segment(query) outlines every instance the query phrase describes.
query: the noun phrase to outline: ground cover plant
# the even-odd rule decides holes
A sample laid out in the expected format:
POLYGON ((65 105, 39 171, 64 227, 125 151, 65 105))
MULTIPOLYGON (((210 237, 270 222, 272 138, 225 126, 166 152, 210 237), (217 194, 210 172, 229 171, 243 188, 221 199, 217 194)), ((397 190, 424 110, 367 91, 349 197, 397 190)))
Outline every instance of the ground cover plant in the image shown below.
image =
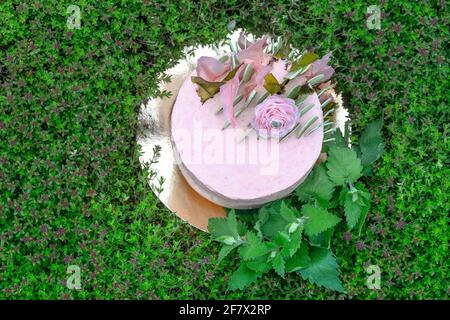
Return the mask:
POLYGON ((157 299, 177 298, 372 299, 447 298, 449 185, 448 154, 448 56, 445 50, 448 40, 448 7, 445 1, 353 1, 347 0, 289 1, 76 1, 23 1, 5 0, 0 6, 0 299, 56 298, 157 299), (181 57, 183 46, 219 41, 234 23, 257 35, 291 33, 292 40, 319 53, 333 52, 339 89, 351 114, 353 135, 358 136, 370 121, 382 118, 385 152, 375 165, 372 176, 362 178, 373 200, 362 235, 337 228, 332 245, 340 266, 341 280, 347 292, 335 292, 300 280, 298 275, 286 275, 283 280, 271 271, 243 290, 228 291, 228 280, 238 262, 228 258, 216 266, 219 247, 209 236, 187 225, 165 209, 148 187, 147 173, 139 167, 136 137, 138 130, 137 111, 141 102, 148 97, 159 95, 157 83, 165 78, 163 72, 181 57), (71 290, 66 286, 67 268, 72 264, 81 268, 81 290, 71 290), (381 271, 381 289, 373 290, 366 286, 367 273, 365 267, 378 264, 381 271), (378 5, 381 12, 380 29, 367 28, 367 6, 378 5), (80 28, 68 29, 67 19, 73 14, 70 5, 77 5, 81 11, 80 28))

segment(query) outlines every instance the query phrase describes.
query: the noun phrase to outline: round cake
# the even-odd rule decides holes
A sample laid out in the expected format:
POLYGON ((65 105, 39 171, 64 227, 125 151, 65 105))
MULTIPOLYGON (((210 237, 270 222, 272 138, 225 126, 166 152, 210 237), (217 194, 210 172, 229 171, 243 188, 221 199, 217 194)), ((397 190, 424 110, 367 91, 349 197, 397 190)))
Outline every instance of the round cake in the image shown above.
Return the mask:
MULTIPOLYGON (((288 195, 307 177, 321 153, 324 131, 322 106, 314 86, 331 78, 328 62, 329 57, 308 64, 304 62, 300 68, 293 71, 293 61, 286 58, 276 58, 273 48, 271 54, 267 49, 267 38, 252 43, 244 39, 244 44, 238 43, 240 49, 220 60, 213 58, 200 58, 196 70, 184 82, 177 96, 171 115, 171 135, 176 161, 182 173, 190 185, 204 197, 224 207, 240 209, 255 208, 288 195)), ((300 61, 304 53, 295 61, 300 61)))

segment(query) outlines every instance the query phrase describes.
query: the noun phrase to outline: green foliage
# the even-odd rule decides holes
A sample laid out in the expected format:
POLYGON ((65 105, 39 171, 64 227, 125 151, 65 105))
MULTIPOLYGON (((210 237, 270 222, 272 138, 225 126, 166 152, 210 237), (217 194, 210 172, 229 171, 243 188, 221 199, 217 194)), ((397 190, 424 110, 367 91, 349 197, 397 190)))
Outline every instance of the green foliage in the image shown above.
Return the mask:
POLYGON ((321 164, 314 170, 300 186, 300 187, 295 190, 300 201, 307 201, 310 199, 316 199, 322 205, 326 207, 328 206, 328 202, 330 201, 334 191, 334 185, 329 179, 326 173, 326 170, 323 164, 321 164))
POLYGON ((305 267, 300 269, 299 272, 304 280, 308 280, 312 282, 325 287, 336 291, 343 292, 344 290, 338 276, 337 267, 338 267, 337 262, 331 251, 324 248, 317 247, 311 246, 309 252, 309 256, 308 263, 306 263, 305 267))
POLYGON ((310 205, 306 205, 302 207, 302 212, 305 218, 307 218, 305 225, 305 233, 309 236, 314 236, 319 234, 325 231, 330 228, 334 227, 340 220, 336 215, 331 214, 325 209, 315 206, 310 205))
POLYGON ((361 176, 362 168, 361 164, 361 160, 357 158, 356 152, 352 150, 345 147, 340 147, 332 146, 329 151, 329 156, 328 160, 326 164, 328 171, 328 175, 332 181, 337 185, 343 185, 354 182, 361 176))
MULTIPOLYGON (((329 148, 328 160, 323 164, 317 165, 306 179, 289 198, 268 203, 256 212, 243 212, 241 216, 236 216, 235 210, 230 210, 226 218, 210 218, 208 228, 213 239, 220 242, 224 245, 219 254, 219 262, 238 245, 239 251, 240 265, 229 281, 229 289, 234 290, 247 288, 265 273, 273 269, 278 276, 285 277, 286 272, 299 272, 302 278, 318 285, 340 292, 345 292, 338 275, 338 264, 330 248, 330 242, 333 230, 341 220, 334 212, 339 213, 338 208, 331 203, 339 203, 344 210, 349 231, 357 225, 360 233, 369 209, 371 197, 361 183, 354 184, 361 175, 362 167, 355 151, 345 147, 333 145, 329 148), (302 206, 294 207, 291 203, 296 201, 301 202, 302 206), (244 226, 238 228, 239 222, 244 226), (334 190, 340 188, 340 193, 334 190)), ((360 138, 361 146, 366 142, 360 138)), ((365 152, 372 152, 367 147, 365 152)))

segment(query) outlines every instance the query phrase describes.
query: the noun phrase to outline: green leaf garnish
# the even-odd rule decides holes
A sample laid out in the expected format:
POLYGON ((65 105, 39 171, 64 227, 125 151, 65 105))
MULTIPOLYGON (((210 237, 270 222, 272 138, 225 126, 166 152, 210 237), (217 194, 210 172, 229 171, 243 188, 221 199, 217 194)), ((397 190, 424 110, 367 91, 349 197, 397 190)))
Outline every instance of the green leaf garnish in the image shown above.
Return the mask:
POLYGON ((363 224, 367 214, 370 207, 370 203, 371 197, 370 193, 363 188, 361 184, 357 184, 351 191, 348 187, 344 187, 341 193, 340 199, 341 203, 344 207, 347 224, 350 230, 355 227, 363 224))
MULTIPOLYGON (((354 150, 347 148, 348 129, 344 138, 338 129, 333 132, 327 133, 334 141, 323 146, 323 151, 329 154, 326 162, 315 167, 309 176, 295 191, 297 200, 290 197, 272 202, 259 209, 242 211, 238 221, 234 210, 230 210, 227 218, 211 218, 208 227, 214 239, 224 244, 219 254, 218 262, 239 246, 240 265, 238 269, 229 279, 229 288, 233 290, 247 287, 263 274, 273 269, 279 276, 284 277, 286 272, 297 272, 304 279, 316 284, 342 293, 344 289, 339 279, 338 266, 335 258, 330 249, 331 238, 334 232, 334 227, 342 220, 333 213, 343 208, 348 229, 357 229, 360 235, 370 207, 371 196, 361 183, 356 182, 363 172, 363 167, 357 155, 363 157, 364 151, 371 163, 375 157, 372 151, 363 149, 374 147, 379 150, 382 143, 380 139, 380 127, 370 126, 360 141, 362 148, 354 145, 354 150), (294 207, 298 199, 302 207, 294 207), (336 185, 340 187, 339 192, 335 192, 336 185), (307 241, 302 241, 305 235, 307 241)), ((328 127, 333 124, 325 122, 322 127, 328 127)), ((308 123, 314 123, 313 117, 308 123)))
POLYGON ((280 84, 273 74, 272 73, 268 73, 264 78, 265 80, 263 85, 266 90, 271 94, 275 94, 281 91, 282 88, 280 84))
POLYGON ((229 245, 233 244, 232 239, 238 241, 242 235, 243 232, 245 232, 245 229, 242 224, 237 222, 236 217, 234 210, 231 210, 227 218, 212 218, 208 220, 208 230, 211 234, 214 239, 225 244, 229 245))
POLYGON ((217 264, 220 264, 223 259, 236 248, 240 245, 237 244, 233 244, 235 245, 224 245, 221 249, 219 253, 218 260, 217 259, 217 264))
POLYGON ((242 65, 242 63, 241 63, 238 65, 230 71, 224 79, 223 81, 228 81, 232 79, 236 74, 239 69, 242 65))
POLYGON ((306 242, 302 242, 299 248, 292 257, 287 260, 286 263, 286 271, 288 272, 292 272, 297 271, 308 266, 310 261, 310 258, 308 254, 308 248, 306 242))
POLYGON ((291 67, 290 72, 298 70, 301 68, 305 67, 320 58, 319 57, 317 54, 316 54, 312 52, 308 52, 303 55, 297 60, 293 62, 291 67))
POLYGON ((276 254, 272 261, 272 265, 274 269, 277 274, 284 278, 285 274, 285 261, 282 255, 280 254, 276 254))
POLYGON ((191 78, 192 82, 197 84, 198 86, 198 94, 201 100, 201 103, 203 103, 214 96, 218 91, 219 93, 220 87, 226 82, 211 82, 207 81, 200 77, 196 76, 192 76, 191 78))

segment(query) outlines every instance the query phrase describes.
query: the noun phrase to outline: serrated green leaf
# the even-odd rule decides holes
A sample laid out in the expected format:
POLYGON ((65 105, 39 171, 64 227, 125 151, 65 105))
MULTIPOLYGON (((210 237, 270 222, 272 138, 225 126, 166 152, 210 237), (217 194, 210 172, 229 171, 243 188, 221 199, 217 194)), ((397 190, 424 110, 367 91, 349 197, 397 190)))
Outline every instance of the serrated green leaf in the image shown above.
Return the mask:
POLYGON ((280 214, 271 214, 266 222, 261 228, 263 235, 269 238, 273 237, 275 235, 280 231, 284 230, 287 224, 287 222, 282 218, 280 214))
POLYGON ((225 244, 226 245, 233 245, 240 241, 233 237, 228 235, 224 235, 224 236, 217 237, 216 240, 225 244))
POLYGON ((347 223, 349 230, 353 229, 359 222, 363 214, 367 216, 368 208, 370 205, 370 194, 363 188, 361 184, 357 184, 352 193, 347 187, 343 188, 339 197, 341 203, 344 207, 345 214, 347 223))
POLYGON ((271 94, 275 94, 282 90, 281 86, 276 78, 272 73, 268 73, 264 78, 264 83, 263 85, 266 90, 271 94))
POLYGON ((272 265, 274 269, 277 274, 284 278, 285 274, 285 262, 283 257, 281 254, 277 254, 272 261, 272 265))
POLYGON ((201 103, 203 103, 214 96, 215 94, 219 92, 220 88, 226 82, 211 82, 207 81, 200 77, 196 76, 192 76, 191 79, 192 82, 197 84, 198 86, 198 90, 197 92, 201 100, 201 103))
POLYGON ((288 222, 292 222, 296 221, 298 216, 297 216, 296 212, 293 208, 288 206, 285 201, 283 201, 281 202, 280 213, 284 220, 288 222))
POLYGON ((384 150, 384 146, 383 139, 381 133, 382 123, 381 119, 371 123, 367 125, 362 134, 359 140, 359 147, 361 154, 361 162, 364 167, 368 166, 375 162, 382 154, 384 150))
POLYGON ((325 139, 335 139, 326 143, 325 145, 329 147, 335 146, 342 147, 348 147, 348 144, 345 142, 347 141, 342 133, 339 128, 335 128, 337 129, 333 131, 329 133, 328 133, 325 139))
POLYGON ((283 231, 286 227, 288 223, 282 216, 280 213, 281 209, 281 205, 282 201, 274 201, 262 207, 259 214, 261 223, 260 225, 260 229, 262 233, 265 237, 271 238, 275 236, 278 232, 283 231))
POLYGON ((234 210, 231 210, 226 218, 210 218, 208 221, 208 229, 213 239, 219 241, 223 241, 228 237, 235 239, 240 239, 239 229, 243 229, 243 226, 237 222, 236 217, 234 210))
POLYGON ((288 272, 292 272, 297 271, 308 266, 310 259, 308 253, 308 248, 305 242, 302 242, 299 247, 298 249, 293 256, 286 261, 286 271, 288 272))
POLYGON ((290 241, 288 249, 289 251, 289 256, 291 256, 295 254, 295 253, 299 248, 301 244, 303 228, 303 225, 301 225, 296 231, 290 234, 290 241))
POLYGON ((251 284, 256 281, 258 277, 260 277, 262 273, 256 272, 247 267, 246 263, 241 263, 239 267, 235 272, 229 279, 229 289, 232 290, 243 289, 251 284))
POLYGON ((344 289, 339 278, 339 274, 337 270, 338 265, 334 256, 330 250, 324 248, 314 247, 309 247, 309 255, 310 259, 306 267, 299 270, 300 275, 301 274, 302 278, 316 284, 342 293, 344 289))
POLYGON ((361 212, 361 207, 358 203, 353 201, 352 198, 352 194, 351 194, 347 192, 346 196, 345 197, 344 206, 346 219, 349 230, 353 229, 353 228, 357 223, 359 219, 361 212))
POLYGON ((326 206, 331 198, 334 190, 334 185, 329 179, 325 168, 323 164, 317 166, 307 178, 296 190, 296 194, 300 201, 308 202, 317 200, 321 205, 326 206))
POLYGON ((311 245, 317 246, 325 248, 329 248, 330 246, 331 237, 332 237, 334 231, 333 228, 331 228, 327 230, 316 235, 310 236, 308 237, 311 245))
POLYGON ((302 213, 306 218, 304 230, 308 236, 313 236, 318 234, 326 230, 335 226, 341 219, 334 215, 328 212, 326 209, 309 205, 305 205, 302 209, 302 213))
POLYGON ((219 253, 218 260, 217 259, 217 264, 220 264, 226 256, 227 256, 239 245, 224 245, 221 249, 219 253))
POLYGON ((269 258, 269 254, 262 256, 252 260, 244 261, 247 266, 247 267, 256 272, 263 273, 268 272, 272 267, 271 263, 267 261, 269 260, 269 258))
POLYGON ((328 159, 326 165, 328 171, 327 173, 331 180, 333 182, 337 185, 344 185, 350 182, 354 182, 361 176, 362 168, 361 161, 357 157, 356 152, 350 149, 343 147, 338 147, 335 146, 331 147, 328 153, 328 159))
POLYGON ((285 257, 289 257, 293 255, 298 249, 300 245, 301 241, 302 233, 303 229, 303 225, 302 224, 295 232, 291 233, 286 232, 282 231, 278 232, 274 239, 273 243, 279 247, 275 248, 285 257))
POLYGON ((274 239, 275 243, 281 246, 283 246, 288 245, 290 240, 290 236, 287 232, 281 231, 279 232, 278 232, 274 239))
POLYGON ((359 220, 357 224, 358 234, 358 236, 360 236, 362 228, 365 222, 368 213, 370 208, 371 200, 371 196, 369 192, 360 184, 357 184, 356 187, 359 190, 362 201, 364 201, 364 206, 363 204, 359 220))
POLYGON ((245 260, 249 260, 257 258, 266 254, 269 252, 268 248, 265 243, 262 242, 262 241, 254 232, 248 231, 246 235, 246 241, 244 245, 240 247, 240 254, 241 258, 245 260))

